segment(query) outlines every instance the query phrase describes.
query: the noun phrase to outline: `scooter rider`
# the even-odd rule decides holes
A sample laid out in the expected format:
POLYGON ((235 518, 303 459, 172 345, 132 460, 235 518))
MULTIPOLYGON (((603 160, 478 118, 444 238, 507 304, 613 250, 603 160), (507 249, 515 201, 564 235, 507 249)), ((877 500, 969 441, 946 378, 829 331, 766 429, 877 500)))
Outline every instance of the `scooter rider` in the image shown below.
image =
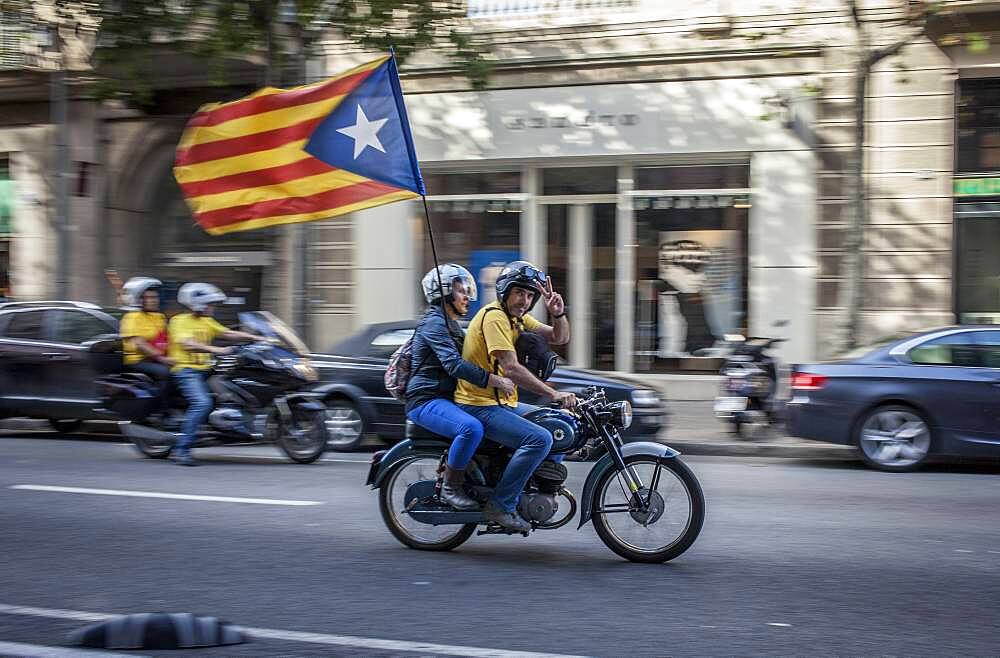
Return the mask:
POLYGON ((230 352, 230 348, 217 347, 210 344, 217 338, 229 340, 262 341, 266 338, 244 332, 231 330, 220 324, 212 317, 215 305, 227 299, 225 293, 214 285, 206 283, 187 283, 178 290, 178 302, 191 310, 173 317, 169 324, 169 355, 175 362, 171 370, 175 381, 188 402, 188 408, 181 428, 182 434, 172 450, 172 457, 176 463, 186 466, 197 466, 189 450, 196 437, 199 426, 204 422, 212 410, 213 402, 206 381, 211 366, 210 355, 223 355, 230 352))
MULTIPOLYGON (((463 358, 489 371, 509 377, 516 385, 552 399, 565 408, 575 408, 575 394, 557 391, 534 376, 518 361, 514 344, 522 331, 534 331, 554 346, 569 342, 570 332, 563 299, 553 288, 546 274, 527 261, 514 261, 504 266, 496 280, 497 300, 481 309, 470 323, 463 350, 463 358), (554 325, 543 324, 528 313, 542 297, 554 325)), ((521 417, 534 407, 518 403, 517 390, 506 396, 461 379, 456 389, 455 400, 462 409, 482 422, 486 437, 516 450, 483 513, 485 518, 515 532, 527 532, 532 528, 517 512, 517 503, 526 482, 551 449, 552 437, 548 431, 521 417)))
POLYGON ((175 362, 167 356, 168 337, 166 317, 160 311, 160 301, 159 290, 162 284, 158 279, 147 277, 132 277, 122 287, 123 300, 128 310, 121 319, 120 332, 123 339, 123 365, 125 370, 142 373, 162 383, 169 381, 170 368, 175 362))
POLYGON ((463 360, 460 351, 464 336, 457 319, 468 314, 469 302, 477 299, 476 285, 470 273, 462 266, 449 263, 429 271, 422 279, 423 295, 430 306, 414 333, 411 355, 412 369, 406 389, 406 415, 412 421, 437 434, 453 437, 445 466, 440 499, 457 510, 476 510, 480 505, 462 491, 466 469, 483 437, 483 427, 479 420, 460 409, 452 400, 458 378, 479 386, 495 388, 509 395, 514 389, 513 382, 508 378, 489 372, 481 367, 463 360))

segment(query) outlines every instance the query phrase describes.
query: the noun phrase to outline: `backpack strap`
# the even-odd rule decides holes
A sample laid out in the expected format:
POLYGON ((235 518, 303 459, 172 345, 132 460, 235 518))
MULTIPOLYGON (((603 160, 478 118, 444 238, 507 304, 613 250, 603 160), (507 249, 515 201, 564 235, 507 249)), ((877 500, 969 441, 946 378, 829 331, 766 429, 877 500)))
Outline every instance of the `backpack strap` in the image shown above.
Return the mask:
MULTIPOLYGON (((480 330, 483 335, 484 344, 488 366, 492 361, 492 373, 499 376, 499 364, 491 355, 485 337, 485 332, 483 328, 486 316, 489 311, 495 310, 504 312, 510 322, 512 330, 516 327, 514 319, 510 317, 506 310, 500 307, 490 307, 485 309, 480 327, 480 330)), ((502 404, 500 400, 499 390, 494 388, 494 396, 498 404, 502 404)))

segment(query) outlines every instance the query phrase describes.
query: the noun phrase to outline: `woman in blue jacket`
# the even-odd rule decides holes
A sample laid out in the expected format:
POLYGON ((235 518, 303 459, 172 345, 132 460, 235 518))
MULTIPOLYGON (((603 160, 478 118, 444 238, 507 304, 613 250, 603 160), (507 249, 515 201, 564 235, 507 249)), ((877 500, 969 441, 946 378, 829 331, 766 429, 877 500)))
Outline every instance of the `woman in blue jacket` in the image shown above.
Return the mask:
POLYGON ((459 378, 481 387, 493 387, 509 395, 514 386, 510 379, 494 374, 461 358, 464 333, 457 320, 467 314, 470 302, 477 299, 476 283, 465 267, 449 263, 428 272, 422 280, 423 293, 430 306, 417 328, 413 337, 411 374, 405 392, 407 417, 415 423, 439 435, 454 437, 448 455, 440 497, 442 501, 459 510, 473 510, 480 506, 463 491, 465 471, 483 437, 483 427, 479 421, 458 407, 452 399, 459 378))

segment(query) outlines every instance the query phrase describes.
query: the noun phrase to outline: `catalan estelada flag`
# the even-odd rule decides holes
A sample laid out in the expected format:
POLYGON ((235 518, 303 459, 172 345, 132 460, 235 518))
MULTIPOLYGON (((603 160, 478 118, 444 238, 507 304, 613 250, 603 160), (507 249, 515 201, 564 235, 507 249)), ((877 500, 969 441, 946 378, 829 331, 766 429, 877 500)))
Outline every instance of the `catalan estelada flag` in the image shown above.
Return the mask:
POLYGON ((388 55, 322 82, 289 89, 265 88, 245 98, 227 103, 205 105, 190 119, 177 149, 174 175, 197 222, 212 235, 322 219, 426 194, 413 144, 394 59, 388 55))

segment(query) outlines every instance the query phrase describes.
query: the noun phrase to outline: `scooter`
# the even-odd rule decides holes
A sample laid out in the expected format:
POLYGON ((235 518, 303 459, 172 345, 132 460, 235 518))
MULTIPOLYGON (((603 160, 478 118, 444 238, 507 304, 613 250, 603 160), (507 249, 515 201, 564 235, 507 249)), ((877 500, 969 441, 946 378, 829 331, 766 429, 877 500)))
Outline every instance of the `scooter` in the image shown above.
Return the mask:
MULTIPOLYGON (((237 346, 231 354, 219 358, 207 382, 215 402, 214 408, 204 425, 198 431, 194 447, 225 444, 274 443, 281 447, 289 458, 300 463, 313 463, 323 454, 328 439, 325 422, 326 407, 319 395, 301 390, 316 380, 317 374, 306 358, 307 349, 287 327, 268 312, 240 313, 240 321, 244 328, 273 341, 237 346)), ((165 394, 152 379, 140 373, 122 373, 99 378, 97 382, 104 408, 108 413, 128 422, 122 425, 122 431, 145 456, 156 459, 167 457, 178 437, 186 403, 174 386, 165 394), (168 412, 162 416, 153 413, 162 394, 168 395, 168 412)))
MULTIPOLYGON (((715 400, 714 409, 717 418, 732 425, 734 433, 743 438, 750 439, 758 438, 784 419, 784 401, 779 395, 779 361, 767 351, 788 339, 782 338, 732 336, 731 341, 732 349, 720 371, 722 378, 719 394, 715 400)), ((785 326, 787 322, 775 322, 775 327, 785 326)))

